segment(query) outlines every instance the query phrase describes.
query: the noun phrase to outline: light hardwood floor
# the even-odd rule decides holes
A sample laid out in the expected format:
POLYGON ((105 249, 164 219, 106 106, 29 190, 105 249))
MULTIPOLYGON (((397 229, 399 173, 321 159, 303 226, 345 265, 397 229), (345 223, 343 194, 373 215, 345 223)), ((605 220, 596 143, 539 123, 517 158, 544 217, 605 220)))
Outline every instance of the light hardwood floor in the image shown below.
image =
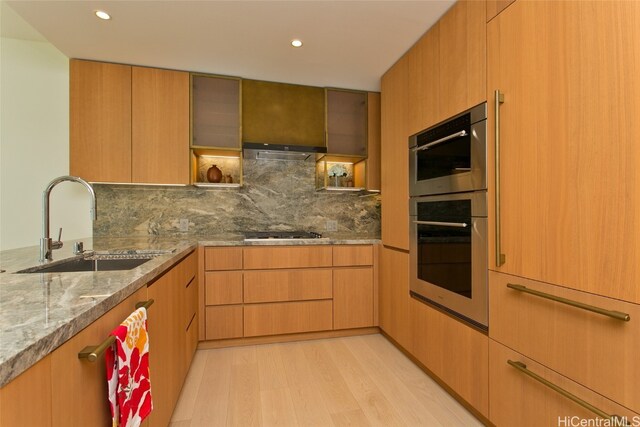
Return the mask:
POLYGON ((478 426, 483 425, 381 335, 361 336, 197 351, 169 427, 230 426, 392 426, 478 426))

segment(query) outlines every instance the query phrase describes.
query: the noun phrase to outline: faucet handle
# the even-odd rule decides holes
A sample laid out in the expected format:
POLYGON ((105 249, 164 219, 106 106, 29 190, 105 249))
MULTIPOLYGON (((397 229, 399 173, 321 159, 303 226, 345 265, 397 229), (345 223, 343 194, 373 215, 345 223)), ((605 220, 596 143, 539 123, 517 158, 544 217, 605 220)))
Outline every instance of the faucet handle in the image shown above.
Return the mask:
POLYGON ((59 233, 58 240, 51 243, 51 249, 58 249, 62 247, 63 247, 63 242, 61 241, 62 231, 62 227, 59 229, 59 233))
POLYGON ((62 231, 63 230, 61 226, 59 229, 59 235, 57 241, 61 242, 59 241, 61 241, 62 231))

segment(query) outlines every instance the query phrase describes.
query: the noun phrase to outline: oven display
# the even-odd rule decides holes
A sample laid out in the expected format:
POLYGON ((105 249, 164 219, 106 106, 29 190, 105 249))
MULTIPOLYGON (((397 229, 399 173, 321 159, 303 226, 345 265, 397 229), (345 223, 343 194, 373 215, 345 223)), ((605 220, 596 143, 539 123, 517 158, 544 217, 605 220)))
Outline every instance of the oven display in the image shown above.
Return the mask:
POLYGON ((468 298, 472 298, 472 231, 473 227, 471 211, 471 200, 419 202, 417 206, 417 275, 419 279, 468 298))

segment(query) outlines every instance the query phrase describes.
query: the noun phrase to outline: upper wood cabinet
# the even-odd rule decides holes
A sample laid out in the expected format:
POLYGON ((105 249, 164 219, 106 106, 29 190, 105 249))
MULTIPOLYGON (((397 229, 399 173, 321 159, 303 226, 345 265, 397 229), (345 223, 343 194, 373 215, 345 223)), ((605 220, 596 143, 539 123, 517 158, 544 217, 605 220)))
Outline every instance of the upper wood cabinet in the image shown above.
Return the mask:
POLYGON ((331 154, 337 154, 353 156, 367 156, 367 92, 332 89, 326 89, 326 134, 327 152, 331 154))
POLYGON ((138 67, 132 67, 132 183, 189 184, 189 74, 184 72, 138 67))
POLYGON ((486 7, 483 1, 459 1, 408 51, 409 63, 409 93, 408 98, 409 106, 409 133, 413 134, 485 101, 486 67, 486 7))
MULTIPOLYGON (((505 101, 500 107, 500 180, 501 246, 506 258, 504 265, 498 268, 494 260, 496 222, 489 220, 491 268, 519 276, 640 304, 640 177, 638 170, 640 147, 636 140, 640 130, 640 76, 637 72, 640 66, 640 2, 525 2, 514 3, 488 23, 488 72, 489 124, 494 122, 494 90, 501 90, 505 101)), ((494 145, 489 143, 489 182, 494 183, 494 145)), ((490 185, 489 218, 495 218, 493 189, 490 185)), ((494 127, 489 125, 489 141, 494 141, 494 127)))
POLYGON ((409 250, 409 223, 408 158, 409 153, 408 148, 408 74, 409 58, 405 55, 383 76, 381 84, 382 92, 381 109, 382 113, 381 128, 381 156, 384 160, 381 166, 382 215, 382 241, 384 245, 406 250, 409 250))
POLYGON ((189 184, 189 73, 72 59, 70 63, 70 173, 95 182, 178 184, 189 184))
POLYGON ((239 150, 241 146, 241 79, 235 78, 195 74, 191 74, 191 106, 192 110, 191 123, 192 128, 191 137, 191 145, 195 147, 239 150))
POLYGON ((131 66, 71 59, 70 64, 70 174, 78 176, 92 182, 131 182, 131 66))

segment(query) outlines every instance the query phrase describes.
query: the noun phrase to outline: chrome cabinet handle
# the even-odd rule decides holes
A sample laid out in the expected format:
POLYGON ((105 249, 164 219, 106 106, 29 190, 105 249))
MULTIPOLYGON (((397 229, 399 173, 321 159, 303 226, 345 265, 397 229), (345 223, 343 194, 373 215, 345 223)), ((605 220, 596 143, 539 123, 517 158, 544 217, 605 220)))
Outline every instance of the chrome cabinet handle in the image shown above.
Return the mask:
POLYGON ((508 283, 507 287, 514 290, 530 294, 574 307, 589 311, 623 321, 630 321, 630 315, 619 311, 609 310, 568 299, 528 288, 522 285, 508 283))
MULTIPOLYGON (((539 382, 586 409, 594 413, 603 419, 614 420, 618 420, 622 418, 616 415, 611 415, 583 400, 573 394, 529 370, 524 363, 517 361, 507 360, 508 364, 524 374, 529 376, 539 382)), ((621 424, 613 424, 616 425, 623 425, 621 424)))
POLYGON ((417 147, 412 148, 413 151, 419 151, 426 150, 436 145, 440 144, 449 140, 461 137, 468 135, 465 129, 461 131, 456 133, 439 139, 424 145, 417 147))
POLYGON ((453 227, 464 228, 468 227, 468 224, 466 223, 443 222, 427 221, 413 221, 413 223, 421 225, 431 225, 438 226, 453 227))
POLYGON ((495 173, 495 237, 496 267, 502 266, 505 262, 505 255, 501 253, 501 232, 500 203, 500 106, 504 101, 504 95, 499 90, 495 90, 495 173))

